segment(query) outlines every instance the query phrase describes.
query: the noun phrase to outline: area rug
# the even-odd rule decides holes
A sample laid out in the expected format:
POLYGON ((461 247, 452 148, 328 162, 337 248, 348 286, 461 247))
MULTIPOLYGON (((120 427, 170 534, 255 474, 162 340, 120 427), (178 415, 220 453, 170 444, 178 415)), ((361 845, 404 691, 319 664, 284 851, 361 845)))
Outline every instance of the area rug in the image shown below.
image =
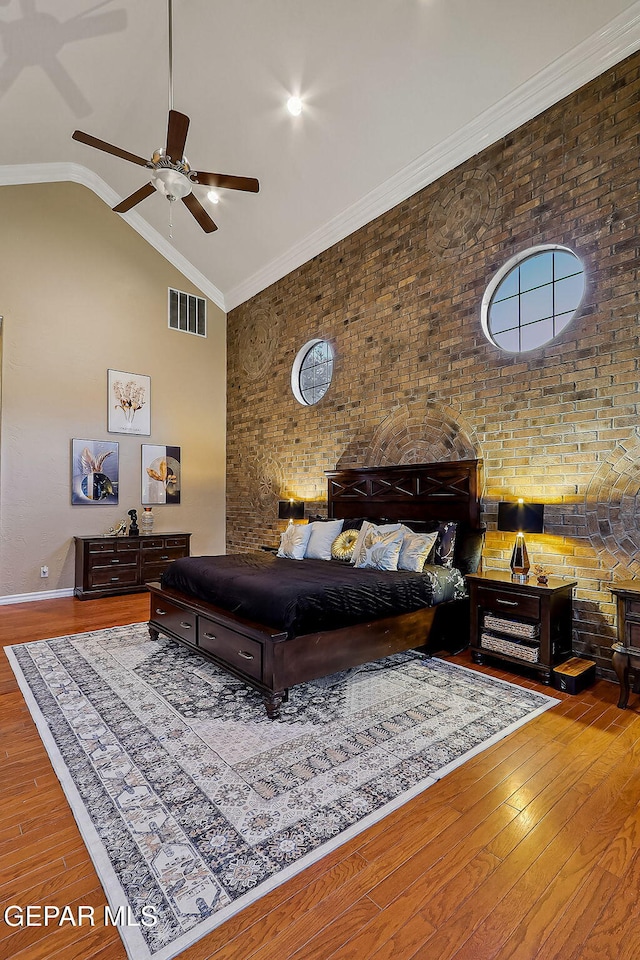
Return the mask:
POLYGON ((408 652, 294 688, 279 721, 268 721, 259 694, 171 640, 151 641, 145 624, 134 625, 12 646, 8 656, 98 872, 129 955, 137 960, 169 960, 236 912, 425 789, 460 764, 558 701, 456 665, 408 652))

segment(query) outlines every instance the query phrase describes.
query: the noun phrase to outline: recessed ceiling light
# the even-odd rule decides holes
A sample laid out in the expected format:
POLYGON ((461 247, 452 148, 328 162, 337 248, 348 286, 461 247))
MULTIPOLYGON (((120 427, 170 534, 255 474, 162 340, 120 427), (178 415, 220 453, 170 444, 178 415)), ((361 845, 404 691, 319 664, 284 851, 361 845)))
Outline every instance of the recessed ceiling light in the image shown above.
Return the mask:
POLYGON ((300 116, 302 109, 302 102, 300 98, 296 96, 291 96, 287 102, 287 108, 291 115, 296 116, 300 116))
POLYGON ((219 195, 213 190, 209 190, 207 196, 208 198, 212 203, 217 204, 219 201, 219 195))

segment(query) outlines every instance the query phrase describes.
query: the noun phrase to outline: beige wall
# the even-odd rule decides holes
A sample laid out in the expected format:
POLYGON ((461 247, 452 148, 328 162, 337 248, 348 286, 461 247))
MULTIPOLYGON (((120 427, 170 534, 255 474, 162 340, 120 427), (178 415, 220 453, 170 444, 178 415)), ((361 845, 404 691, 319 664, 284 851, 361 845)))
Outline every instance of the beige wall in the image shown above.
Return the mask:
POLYGON ((103 532, 132 508, 140 509, 141 442, 182 446, 182 504, 154 507, 157 531, 193 531, 193 553, 224 553, 225 469, 225 314, 209 301, 207 340, 167 328, 167 288, 171 286, 201 295, 199 291, 86 187, 66 183, 0 187, 0 315, 4 316, 1 455, 0 460, 0 597, 67 588, 74 584, 74 535, 103 532), (70 500, 71 438, 118 440, 120 465, 120 497, 119 506, 72 506, 70 500), (151 437, 137 437, 107 433, 107 368, 151 376, 151 437), (49 579, 40 579, 40 565, 49 566, 49 579))

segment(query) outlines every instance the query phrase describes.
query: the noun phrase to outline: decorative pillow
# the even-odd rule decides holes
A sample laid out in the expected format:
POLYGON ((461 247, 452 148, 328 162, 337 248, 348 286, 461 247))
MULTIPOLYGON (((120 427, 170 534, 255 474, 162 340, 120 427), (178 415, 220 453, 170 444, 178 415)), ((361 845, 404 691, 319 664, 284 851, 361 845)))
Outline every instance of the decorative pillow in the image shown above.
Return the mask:
POLYGON ((351 561, 356 543, 359 533, 358 529, 350 528, 342 531, 334 541, 331 548, 331 555, 333 559, 344 561, 351 561))
POLYGON ((398 532, 401 528, 400 522, 381 525, 374 524, 368 521, 364 521, 360 529, 358 539, 354 548, 352 559, 352 563, 356 563, 361 551, 363 542, 369 529, 372 528, 379 533, 398 532))
POLYGON ((457 523, 453 522, 441 522, 438 528, 436 541, 428 562, 448 568, 453 567, 457 523))
POLYGON ((290 523, 281 535, 280 546, 277 552, 277 556, 290 559, 300 560, 304 559, 305 553, 311 534, 311 524, 296 524, 290 523))
POLYGON ((438 535, 437 531, 427 534, 418 534, 405 530, 398 561, 398 569, 416 572, 421 572, 428 557, 434 545, 438 535))
POLYGON ((355 562, 356 568, 372 568, 380 570, 397 570, 400 551, 403 542, 404 534, 401 530, 382 533, 375 525, 370 524, 355 562))
POLYGON ((309 523, 311 531, 304 557, 312 559, 331 560, 332 543, 342 530, 344 521, 341 519, 336 520, 327 520, 309 523))
POLYGON ((486 529, 486 527, 470 528, 463 524, 458 527, 456 535, 454 565, 463 574, 474 573, 478 571, 480 564, 486 529))

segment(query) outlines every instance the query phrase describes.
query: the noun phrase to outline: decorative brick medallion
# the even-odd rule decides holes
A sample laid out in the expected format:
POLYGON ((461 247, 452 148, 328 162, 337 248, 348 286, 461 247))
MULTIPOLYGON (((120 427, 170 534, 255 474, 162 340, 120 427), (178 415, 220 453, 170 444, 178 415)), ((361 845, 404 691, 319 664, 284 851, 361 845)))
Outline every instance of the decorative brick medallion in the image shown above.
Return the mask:
POLYGON ((486 171, 468 170, 463 173, 460 181, 434 200, 429 216, 427 228, 427 235, 433 245, 445 256, 454 256, 467 241, 477 242, 496 217, 498 203, 498 191, 495 178, 486 171))

